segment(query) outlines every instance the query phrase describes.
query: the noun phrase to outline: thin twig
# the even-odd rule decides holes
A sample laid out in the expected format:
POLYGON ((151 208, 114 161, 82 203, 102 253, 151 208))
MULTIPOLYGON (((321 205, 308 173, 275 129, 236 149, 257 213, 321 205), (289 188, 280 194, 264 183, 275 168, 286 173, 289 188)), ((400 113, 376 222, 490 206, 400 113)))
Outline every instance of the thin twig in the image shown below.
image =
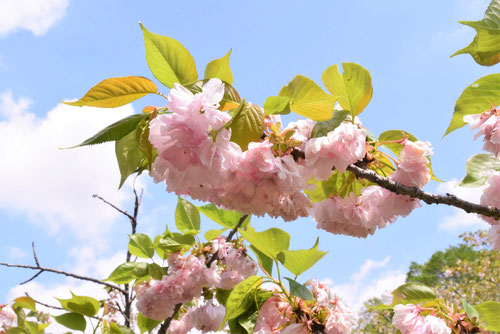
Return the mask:
POLYGON ((387 178, 382 177, 373 171, 361 168, 355 165, 351 165, 346 168, 358 177, 366 179, 388 190, 397 194, 404 195, 419 199, 428 204, 443 204, 459 208, 469 213, 475 213, 494 218, 495 220, 500 220, 500 209, 490 206, 481 205, 469 202, 461 199, 452 194, 440 195, 429 193, 415 187, 409 187, 395 182, 387 178))
POLYGON ((39 263, 37 255, 35 246, 35 242, 33 240, 32 245, 32 247, 34 259, 36 264, 38 265, 36 266, 40 266, 40 263, 39 263))
POLYGON ((113 204, 109 202, 100 196, 96 194, 93 194, 92 196, 93 198, 97 198, 99 199, 105 203, 110 206, 117 211, 126 216, 130 219, 132 220, 135 218, 127 212, 119 208, 113 204))
POLYGON ((126 292, 122 288, 106 282, 101 281, 97 279, 90 277, 83 276, 55 269, 38 266, 21 265, 15 264, 4 263, 0 263, 1 266, 19 268, 21 268, 34 270, 38 270, 42 271, 34 276, 38 276, 42 272, 50 272, 70 277, 82 280, 93 282, 98 284, 107 286, 111 288, 119 291, 123 293, 126 292))

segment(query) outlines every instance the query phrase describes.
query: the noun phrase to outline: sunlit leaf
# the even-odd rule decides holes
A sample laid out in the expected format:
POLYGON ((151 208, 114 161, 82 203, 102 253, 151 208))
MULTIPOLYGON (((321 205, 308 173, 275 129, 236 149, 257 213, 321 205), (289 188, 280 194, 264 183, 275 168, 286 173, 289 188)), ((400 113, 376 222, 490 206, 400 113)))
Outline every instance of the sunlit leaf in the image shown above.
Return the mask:
POLYGON ((187 234, 197 234, 200 230, 200 215, 197 207, 188 201, 178 196, 178 201, 175 213, 175 222, 177 227, 182 233, 187 234))
POLYGON ((488 176, 491 171, 500 171, 500 159, 496 158, 490 154, 477 154, 468 159, 466 163, 466 175, 459 185, 469 187, 476 187, 480 186, 484 184, 488 176))
POLYGON ((137 233, 130 236, 130 239, 128 247, 130 253, 138 257, 145 258, 152 258, 154 255, 154 248, 153 243, 149 236, 141 233, 137 233))
POLYGON ((141 262, 126 262, 119 265, 110 275, 105 281, 111 281, 117 284, 126 284, 132 281, 132 280, 140 278, 148 275, 149 273, 147 263, 141 262))
POLYGON ((360 114, 370 101, 373 93, 372 80, 369 71, 360 65, 353 63, 342 63, 343 72, 341 75, 337 65, 330 66, 322 75, 322 79, 326 87, 331 94, 335 96, 342 108, 351 112, 352 117, 360 114))
POLYGON ((205 71, 205 79, 218 78, 227 83, 232 84, 233 82, 233 76, 229 64, 229 58, 231 53, 231 49, 224 57, 216 59, 207 64, 205 71))
POLYGON ((173 38, 156 34, 149 31, 141 24, 140 25, 143 32, 146 52, 146 59, 149 67, 154 76, 163 84, 171 89, 175 83, 179 83, 184 84, 193 82, 197 80, 198 76, 194 60, 192 56, 182 44, 173 38))
POLYGON ((489 330, 494 331, 500 331, 500 303, 492 301, 487 301, 480 304, 473 306, 477 311, 479 315, 479 321, 482 326, 489 330))
MULTIPOLYGON (((203 206, 198 207, 199 211, 212 220, 220 225, 230 229, 234 228, 237 224, 242 216, 241 214, 236 211, 219 208, 213 204, 208 204, 203 206)), ((249 220, 249 218, 246 219, 249 220)))
POLYGON ((79 313, 86 316, 94 316, 98 312, 100 307, 99 302, 95 299, 91 297, 83 296, 77 296, 71 292, 73 298, 67 299, 58 299, 62 307, 69 311, 79 313))
POLYGON ((310 301, 314 300, 314 297, 312 293, 305 286, 290 278, 285 277, 285 279, 287 279, 289 283, 290 292, 291 296, 296 296, 305 300, 310 300, 310 301))
POLYGON ((279 94, 280 97, 287 97, 291 99, 290 108, 293 112, 316 121, 321 121, 330 119, 332 117, 335 98, 325 92, 312 80, 304 76, 297 75, 289 84, 283 87, 279 94))
POLYGON ((32 311, 36 312, 36 303, 31 297, 25 296, 23 297, 19 297, 14 300, 14 304, 11 306, 15 307, 19 307, 31 310, 32 311))
POLYGON ((237 318, 237 317, 245 312, 248 308, 252 306, 253 302, 253 296, 256 289, 260 286, 262 282, 262 278, 257 276, 251 276, 246 279, 234 287, 228 298, 226 302, 226 312, 224 322, 228 320, 237 318))
POLYGON ((290 112, 290 108, 291 98, 284 96, 271 96, 266 99, 266 100, 264 104, 264 111, 266 115, 282 115, 289 114, 290 112))
POLYGON ((245 105, 235 114, 230 122, 231 136, 231 141, 237 143, 245 152, 250 142, 258 141, 263 134, 264 130, 264 113, 260 107, 251 103, 245 103, 245 105))
POLYGON ((152 319, 146 317, 140 313, 138 313, 137 318, 137 326, 138 326, 141 333, 151 332, 154 329, 159 325, 160 325, 161 321, 159 321, 152 319))
POLYGON ((157 88, 155 84, 147 78, 135 76, 130 76, 126 77, 120 77, 107 79, 102 81, 88 91, 80 100, 73 102, 62 102, 69 105, 81 107, 86 106, 106 108, 113 108, 125 105, 148 94, 157 92, 157 88))
POLYGON ((419 283, 407 283, 402 285, 392 292, 393 297, 393 301, 392 305, 403 304, 416 304, 434 300, 436 297, 434 290, 427 286, 419 283))
POLYGON ((137 144, 135 131, 132 131, 127 135, 120 139, 121 140, 116 141, 115 148, 116 157, 118 162, 121 177, 120 182, 119 189, 129 176, 134 173, 141 170, 147 160, 137 144))
POLYGON ((240 234, 256 248, 264 254, 269 257, 273 259, 277 259, 277 256, 280 252, 289 248, 290 239, 290 235, 286 232, 278 228, 271 228, 267 230, 260 232, 256 232, 253 228, 249 227, 246 231, 239 229, 240 234))
POLYGON ((320 121, 316 123, 311 133, 311 138, 322 137, 320 136, 325 136, 330 132, 336 129, 345 119, 347 115, 351 112, 347 110, 342 110, 340 111, 335 111, 332 118, 326 121, 320 121))
POLYGON ((490 74, 479 79, 467 87, 462 93, 456 102, 452 119, 444 135, 445 136, 451 132, 468 124, 462 120, 464 116, 472 114, 479 114, 487 110, 491 109, 493 103, 496 106, 500 104, 500 74, 490 74))
POLYGON ((67 313, 53 317, 58 323, 66 327, 74 330, 85 331, 86 327, 86 323, 85 319, 81 314, 75 313, 67 313))
POLYGON ((283 265, 287 269, 296 276, 301 274, 310 268, 325 255, 327 254, 327 252, 319 251, 318 248, 319 238, 317 238, 315 245, 310 249, 289 251, 291 250, 284 250, 279 253, 277 257, 278 259, 283 265))

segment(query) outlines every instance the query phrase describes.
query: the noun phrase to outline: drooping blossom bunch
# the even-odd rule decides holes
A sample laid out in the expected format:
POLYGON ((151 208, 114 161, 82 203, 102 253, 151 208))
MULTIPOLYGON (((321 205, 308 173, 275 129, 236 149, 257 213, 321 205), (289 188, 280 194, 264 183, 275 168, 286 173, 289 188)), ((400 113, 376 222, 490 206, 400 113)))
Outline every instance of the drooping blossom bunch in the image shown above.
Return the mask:
MULTIPOLYGON (((500 173, 496 172, 489 175, 486 182, 487 186, 486 186, 480 199, 480 205, 487 205, 499 208, 500 206, 500 173)), ((500 221, 490 217, 480 216, 491 225, 488 235, 488 239, 491 246, 495 249, 500 250, 500 221)))
MULTIPOLYGON (((396 194, 379 186, 369 186, 362 189, 360 197, 351 192, 347 197, 334 196, 325 200, 314 203, 312 211, 312 216, 317 223, 317 227, 335 234, 344 234, 359 237, 364 237, 375 232, 376 228, 382 228, 396 220, 398 216, 407 216, 415 208, 421 206, 419 201, 410 197, 396 194)), ((412 187, 423 187, 431 178, 428 166, 429 162, 428 157, 432 152, 429 142, 414 142, 404 139, 402 143, 403 147, 398 159, 398 169, 388 177, 394 181, 412 187)))
POLYGON ((6 333, 8 329, 15 326, 16 324, 17 318, 16 314, 12 308, 8 305, 4 305, 0 304, 0 334, 2 334, 6 333))
POLYGON ((282 293, 277 292, 263 304, 260 310, 254 333, 261 334, 271 334, 278 333, 282 334, 291 333, 309 333, 319 331, 329 334, 340 334, 349 333, 354 325, 353 313, 344 305, 337 296, 333 294, 328 285, 313 279, 305 283, 312 288, 314 301, 306 301, 296 297, 292 297, 293 305, 290 302, 282 293))
POLYGON ((202 254, 198 256, 190 255, 186 257, 177 252, 170 255, 168 259, 169 266, 167 275, 163 276, 161 280, 153 280, 139 284, 135 288, 137 295, 137 309, 147 317, 157 320, 162 320, 172 316, 176 305, 190 301, 194 298, 202 297, 203 288, 216 288, 230 289, 248 277, 257 274, 257 265, 251 258, 247 256, 245 247, 239 242, 226 242, 224 237, 219 237, 211 243, 211 251, 207 254, 202 254), (208 256, 217 254, 217 260, 212 262, 208 268, 208 256))
POLYGON ((463 121, 469 123, 471 130, 479 129, 479 131, 475 134, 474 139, 482 135, 484 135, 483 139, 484 143, 483 149, 488 152, 492 153, 494 156, 498 157, 500 150, 500 110, 493 106, 492 109, 486 111, 482 113, 478 114, 467 115, 463 117, 463 121))
POLYGON ((402 305, 404 304, 399 304, 394 307, 394 314, 392 322, 396 328, 400 330, 402 334, 451 334, 451 329, 449 328, 444 320, 434 315, 429 315, 425 316, 420 314, 426 310, 417 305, 410 304, 402 305))
POLYGON ((182 334, 191 333, 195 330, 199 330, 203 333, 217 331, 224 319, 225 313, 225 308, 217 303, 214 299, 207 301, 203 301, 196 306, 189 308, 185 314, 180 319, 172 321, 169 328, 168 333, 173 334, 182 334))

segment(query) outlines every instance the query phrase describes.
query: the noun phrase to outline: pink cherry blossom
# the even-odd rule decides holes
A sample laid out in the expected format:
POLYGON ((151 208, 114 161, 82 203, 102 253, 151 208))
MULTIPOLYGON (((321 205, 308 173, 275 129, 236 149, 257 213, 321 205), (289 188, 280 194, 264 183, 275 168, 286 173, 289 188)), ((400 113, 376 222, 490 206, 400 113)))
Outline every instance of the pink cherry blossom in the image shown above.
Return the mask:
POLYGON ((483 149, 488 152, 489 152, 498 157, 500 150, 500 110, 494 107, 492 109, 484 112, 480 114, 471 115, 467 115, 463 117, 464 122, 469 123, 472 131, 479 128, 479 132, 474 136, 475 139, 481 135, 484 135, 484 144, 483 149))
POLYGON ((420 316, 421 309, 418 305, 409 304, 405 305, 399 304, 394 307, 394 315, 392 321, 396 328, 400 330, 402 334, 451 334, 451 329, 449 328, 444 320, 432 315, 424 316, 420 316))
POLYGON ((332 298, 332 296, 329 285, 325 283, 319 282, 318 280, 313 278, 313 279, 308 280, 305 284, 307 286, 311 286, 313 295, 316 301, 319 305, 327 305, 332 298))
MULTIPOLYGON (((486 183, 487 185, 480 199, 480 204, 485 205, 492 206, 500 209, 500 172, 492 173, 488 176, 486 183)), ((492 217, 480 216, 485 220, 492 225, 499 225, 500 221, 495 219, 492 217)))
POLYGON ((17 317, 15 313, 12 308, 8 305, 1 305, 0 303, 0 334, 4 334, 10 328, 15 326, 16 325, 17 317))
POLYGON ((316 122, 309 119, 299 120, 295 122, 290 122, 285 130, 289 129, 295 131, 291 138, 292 139, 302 142, 298 147, 303 150, 305 149, 307 141, 310 139, 312 131, 316 123, 316 122))
POLYGON ((404 147, 399 156, 397 170, 388 177, 396 182, 397 182, 407 186, 421 188, 431 179, 430 170, 427 166, 429 163, 428 157, 433 153, 429 142, 420 142, 422 141, 412 142, 406 139, 403 143, 404 147))
POLYGON ((137 295, 137 302, 136 306, 141 313, 150 318, 157 320, 162 320, 173 315, 173 311, 176 304, 180 303, 184 303, 196 297, 201 297, 202 286, 212 286, 218 283, 220 278, 215 269, 215 263, 209 268, 206 267, 204 257, 197 258, 191 255, 187 257, 183 257, 178 253, 173 253, 168 260, 169 264, 168 275, 163 276, 161 280, 153 280, 140 284, 135 287, 137 295))
POLYGON ((291 306, 280 297, 279 296, 275 296, 268 299, 261 307, 254 331, 254 334, 275 334, 280 332, 291 320, 291 306))
POLYGON ((351 333, 351 331, 355 325, 354 316, 351 310, 347 308, 343 302, 335 296, 329 303, 331 304, 326 317, 325 332, 327 334, 346 334, 351 333))
POLYGON ((500 251, 500 225, 493 225, 495 226, 491 226, 488 233, 488 241, 492 248, 500 251))
POLYGON ((217 330, 224 320, 225 312, 225 308, 214 301, 208 301, 196 307, 191 308, 178 320, 173 320, 169 328, 169 334, 185 334, 189 332, 193 329, 201 330, 204 333, 217 330))
POLYGON ((334 130, 330 132, 325 136, 311 139, 307 143, 305 149, 305 154, 308 165, 313 170, 313 176, 318 179, 325 180, 330 176, 334 166, 340 173, 344 172, 349 165, 363 159, 365 155, 365 146, 366 130, 355 124, 349 123, 343 123, 334 130))

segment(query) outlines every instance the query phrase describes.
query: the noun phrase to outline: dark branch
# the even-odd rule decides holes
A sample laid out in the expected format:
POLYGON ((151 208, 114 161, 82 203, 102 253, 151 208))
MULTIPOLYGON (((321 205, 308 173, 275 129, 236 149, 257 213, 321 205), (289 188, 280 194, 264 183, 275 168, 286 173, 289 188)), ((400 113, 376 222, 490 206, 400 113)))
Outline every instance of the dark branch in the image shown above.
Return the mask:
POLYGON ((494 218, 495 220, 500 220, 500 209, 490 206, 486 206, 473 203, 463 200, 451 194, 440 195, 429 193, 415 187, 409 187, 395 182, 387 178, 382 177, 373 171, 361 168, 355 165, 350 165, 347 169, 358 177, 366 179, 388 190, 397 194, 404 195, 419 199, 428 204, 443 204, 459 208, 469 213, 475 213, 494 218))
POLYGON ((161 325, 158 331, 158 334, 166 334, 171 322, 175 316, 179 311, 182 306, 182 303, 180 303, 175 306, 173 315, 172 316, 172 317, 166 319, 161 325))

